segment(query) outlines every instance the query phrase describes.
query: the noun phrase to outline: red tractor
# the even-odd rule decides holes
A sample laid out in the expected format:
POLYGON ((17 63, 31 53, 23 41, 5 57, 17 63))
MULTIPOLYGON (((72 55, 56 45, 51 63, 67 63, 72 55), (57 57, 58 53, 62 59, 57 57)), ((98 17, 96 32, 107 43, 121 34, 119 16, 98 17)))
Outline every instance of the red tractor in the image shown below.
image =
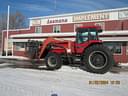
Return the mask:
MULTIPOLYGON (((58 40, 50 37, 45 40, 44 41, 44 42, 33 41, 29 40, 27 49, 27 53, 30 59, 40 59, 44 58, 45 60, 46 65, 48 69, 53 70, 61 68, 62 64, 63 64, 66 62, 68 64, 73 64, 79 61, 82 64, 86 67, 87 71, 94 73, 97 73, 102 74, 107 72, 112 68, 114 60, 111 52, 107 47, 103 45, 103 43, 98 37, 98 33, 102 32, 101 28, 98 26, 89 26, 85 27, 80 27, 76 29, 76 39, 75 41, 63 40, 58 40)), ((57 34, 59 34, 58 32, 57 34)))

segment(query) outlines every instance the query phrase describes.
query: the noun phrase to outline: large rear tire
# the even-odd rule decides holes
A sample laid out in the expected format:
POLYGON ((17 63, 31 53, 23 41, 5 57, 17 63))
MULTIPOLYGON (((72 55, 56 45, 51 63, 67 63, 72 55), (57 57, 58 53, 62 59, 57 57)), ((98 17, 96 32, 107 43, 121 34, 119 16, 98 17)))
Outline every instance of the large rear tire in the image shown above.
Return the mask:
POLYGON ((112 68, 114 59, 113 60, 113 56, 111 52, 107 47, 102 45, 103 44, 95 44, 97 45, 92 45, 92 46, 86 49, 85 50, 83 58, 83 63, 86 67, 87 71, 94 73, 103 74, 107 72, 112 68))
POLYGON ((45 59, 45 61, 46 65, 49 70, 53 70, 61 68, 62 64, 62 60, 60 55, 52 52, 49 52, 45 59))

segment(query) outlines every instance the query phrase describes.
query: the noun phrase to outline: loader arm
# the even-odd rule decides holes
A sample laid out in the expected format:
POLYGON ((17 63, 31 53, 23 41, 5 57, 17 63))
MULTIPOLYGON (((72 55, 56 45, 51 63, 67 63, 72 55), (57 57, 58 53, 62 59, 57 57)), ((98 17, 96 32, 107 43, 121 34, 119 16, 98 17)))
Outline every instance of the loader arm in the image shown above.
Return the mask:
POLYGON ((51 37, 50 37, 45 40, 44 41, 41 47, 38 58, 40 59, 43 54, 45 50, 48 46, 50 43, 56 43, 61 41, 55 39, 51 37))

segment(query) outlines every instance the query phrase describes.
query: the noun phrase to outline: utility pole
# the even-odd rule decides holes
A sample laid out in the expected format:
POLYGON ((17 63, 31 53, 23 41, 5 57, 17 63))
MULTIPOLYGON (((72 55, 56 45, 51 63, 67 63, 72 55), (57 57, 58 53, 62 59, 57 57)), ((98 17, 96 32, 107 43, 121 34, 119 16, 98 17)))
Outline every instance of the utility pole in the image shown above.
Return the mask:
POLYGON ((8 4, 8 8, 7 17, 7 29, 6 33, 7 31, 6 38, 6 45, 7 43, 6 50, 6 56, 8 56, 8 38, 9 26, 9 20, 10 10, 10 6, 8 4))

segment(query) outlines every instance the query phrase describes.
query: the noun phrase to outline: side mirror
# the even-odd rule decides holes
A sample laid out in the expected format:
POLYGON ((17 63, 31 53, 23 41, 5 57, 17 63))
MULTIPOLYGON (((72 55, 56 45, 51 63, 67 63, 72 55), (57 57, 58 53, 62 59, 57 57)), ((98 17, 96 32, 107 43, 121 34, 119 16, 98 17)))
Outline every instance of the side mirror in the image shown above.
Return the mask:
POLYGON ((100 29, 96 32, 100 33, 104 30, 100 29))

